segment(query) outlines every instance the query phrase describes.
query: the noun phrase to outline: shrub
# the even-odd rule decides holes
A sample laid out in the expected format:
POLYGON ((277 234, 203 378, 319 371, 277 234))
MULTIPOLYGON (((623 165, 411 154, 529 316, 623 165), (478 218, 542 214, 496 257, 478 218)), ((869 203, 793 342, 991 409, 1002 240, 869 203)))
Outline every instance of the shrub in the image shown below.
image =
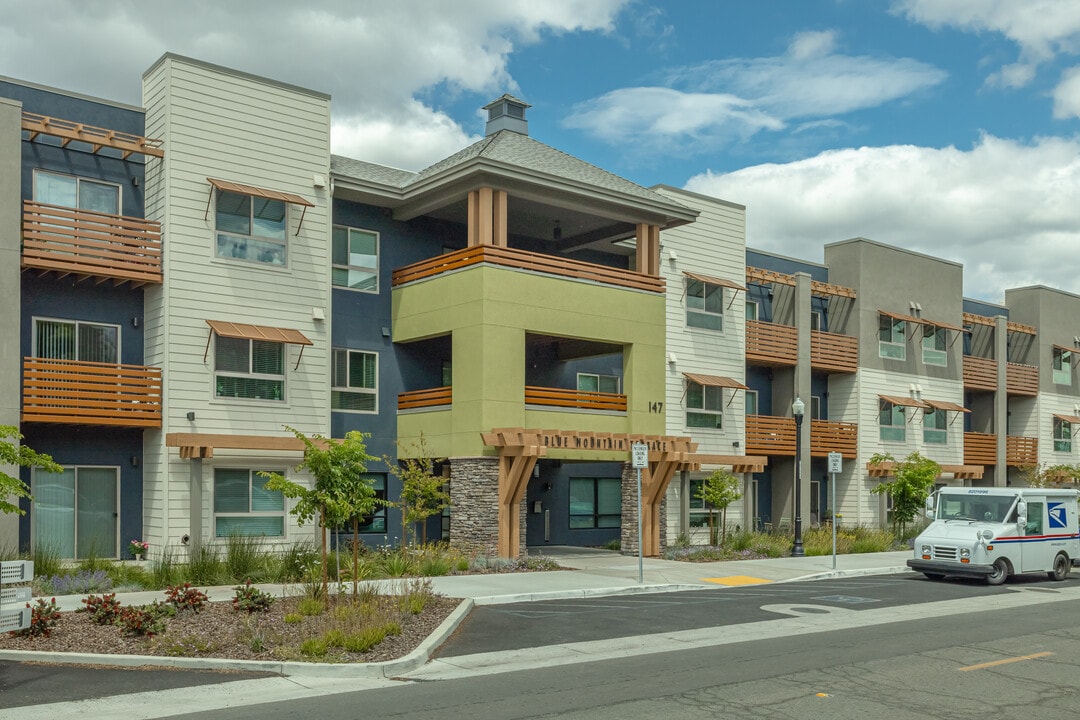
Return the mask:
POLYGON ((297 609, 300 614, 307 616, 317 616, 322 614, 325 610, 325 605, 321 599, 309 597, 305 597, 298 602, 297 609))
POLYGON ((187 566, 184 572, 187 580, 198 585, 214 585, 225 580, 227 575, 224 564, 216 547, 208 544, 201 544, 191 555, 187 566))
POLYGON ((287 613, 284 617, 284 622, 287 624, 298 624, 303 622, 304 615, 300 613, 287 613))
POLYGON ((82 601, 85 606, 84 611, 88 613, 92 621, 100 625, 109 625, 114 624, 120 615, 122 610, 120 602, 116 598, 115 593, 101 595, 90 595, 82 601))
POLYGON ((392 578, 401 578, 414 572, 411 559, 408 555, 406 549, 399 549, 398 551, 385 554, 381 559, 382 568, 386 576, 392 578))
POLYGON ((80 570, 74 573, 49 576, 40 582, 39 586, 49 594, 62 595, 77 595, 103 592, 112 589, 112 581, 107 572, 103 570, 80 570))
POLYGON ((156 588, 165 588, 178 583, 182 580, 179 566, 177 566, 173 552, 167 545, 162 550, 160 557, 152 563, 150 574, 151 585, 156 588))
POLYGON ((376 625, 366 627, 349 635, 344 641, 342 647, 346 650, 352 652, 366 652, 380 643, 386 637, 387 631, 385 626, 381 626, 376 625))
POLYGON ((29 627, 21 630, 11 632, 12 635, 23 637, 49 637, 53 628, 58 624, 62 615, 58 608, 54 597, 47 603, 43 598, 39 598, 34 606, 27 602, 26 607, 31 608, 31 621, 29 627))
POLYGON ((208 601, 207 595, 196 588, 192 587, 190 583, 185 583, 181 585, 166 587, 165 594, 168 602, 178 610, 183 610, 190 609, 196 613, 204 607, 208 601))
POLYGON ((235 595, 232 602, 234 610, 251 613, 268 611, 276 598, 252 585, 251 581, 247 580, 244 585, 235 587, 235 595))
POLYGON ((322 657, 326 655, 328 646, 322 638, 310 638, 301 642, 300 650, 301 654, 308 657, 322 657))
POLYGON ((165 620, 158 613, 144 606, 142 607, 127 607, 123 608, 117 622, 123 631, 130 635, 145 636, 153 636, 165 632, 165 620))
POLYGON ((262 537, 255 536, 229 535, 227 544, 225 560, 225 568, 232 581, 238 582, 244 579, 255 578, 257 582, 269 579, 267 554, 263 547, 262 537))

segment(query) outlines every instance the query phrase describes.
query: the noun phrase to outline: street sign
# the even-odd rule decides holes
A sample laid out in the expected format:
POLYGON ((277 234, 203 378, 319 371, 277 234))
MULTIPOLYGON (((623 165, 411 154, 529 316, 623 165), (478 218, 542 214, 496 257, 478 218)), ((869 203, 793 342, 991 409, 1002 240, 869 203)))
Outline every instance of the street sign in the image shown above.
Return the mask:
POLYGON ((11 587, 11 583, 28 583, 33 580, 34 566, 33 561, 2 561, 0 565, 0 632, 18 631, 28 628, 31 622, 31 609, 28 604, 31 594, 30 586, 11 587))
POLYGON ((838 452, 830 452, 828 455, 828 473, 842 473, 842 454, 838 452))
POLYGON ((636 442, 631 445, 632 455, 632 468, 643 469, 648 467, 648 445, 642 442, 636 442))

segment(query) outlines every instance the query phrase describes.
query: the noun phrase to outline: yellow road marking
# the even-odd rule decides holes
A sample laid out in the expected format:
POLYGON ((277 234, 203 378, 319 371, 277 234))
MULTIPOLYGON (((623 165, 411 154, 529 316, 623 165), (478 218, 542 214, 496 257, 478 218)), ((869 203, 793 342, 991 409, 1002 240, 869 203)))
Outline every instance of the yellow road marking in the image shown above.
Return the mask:
POLYGON ((968 671, 980 669, 1018 662, 1046 657, 1055 654, 1051 652, 1042 652, 1033 654, 1004 659, 968 666, 957 668, 961 671, 968 671))
POLYGON ((739 575, 731 576, 716 578, 702 578, 702 581, 712 583, 730 586, 735 586, 761 584, 770 583, 770 580, 763 579, 739 575))

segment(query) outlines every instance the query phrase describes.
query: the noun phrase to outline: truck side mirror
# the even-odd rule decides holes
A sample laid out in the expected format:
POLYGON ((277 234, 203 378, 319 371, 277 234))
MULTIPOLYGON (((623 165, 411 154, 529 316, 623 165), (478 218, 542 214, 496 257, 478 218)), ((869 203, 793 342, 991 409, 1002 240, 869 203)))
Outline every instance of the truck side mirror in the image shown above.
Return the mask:
POLYGON ((926 497, 925 502, 925 516, 929 518, 933 519, 935 515, 935 511, 934 496, 931 494, 926 497))

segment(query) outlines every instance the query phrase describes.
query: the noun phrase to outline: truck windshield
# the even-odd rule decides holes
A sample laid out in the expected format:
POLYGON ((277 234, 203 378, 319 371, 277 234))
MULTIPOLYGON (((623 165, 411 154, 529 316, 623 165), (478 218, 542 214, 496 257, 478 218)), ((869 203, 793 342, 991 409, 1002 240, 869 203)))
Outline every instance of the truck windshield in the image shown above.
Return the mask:
POLYGON ((1015 501, 1015 497, 1009 496, 962 495, 940 494, 938 502, 937 519, 942 520, 980 521, 1004 523, 1007 514, 1015 501))

